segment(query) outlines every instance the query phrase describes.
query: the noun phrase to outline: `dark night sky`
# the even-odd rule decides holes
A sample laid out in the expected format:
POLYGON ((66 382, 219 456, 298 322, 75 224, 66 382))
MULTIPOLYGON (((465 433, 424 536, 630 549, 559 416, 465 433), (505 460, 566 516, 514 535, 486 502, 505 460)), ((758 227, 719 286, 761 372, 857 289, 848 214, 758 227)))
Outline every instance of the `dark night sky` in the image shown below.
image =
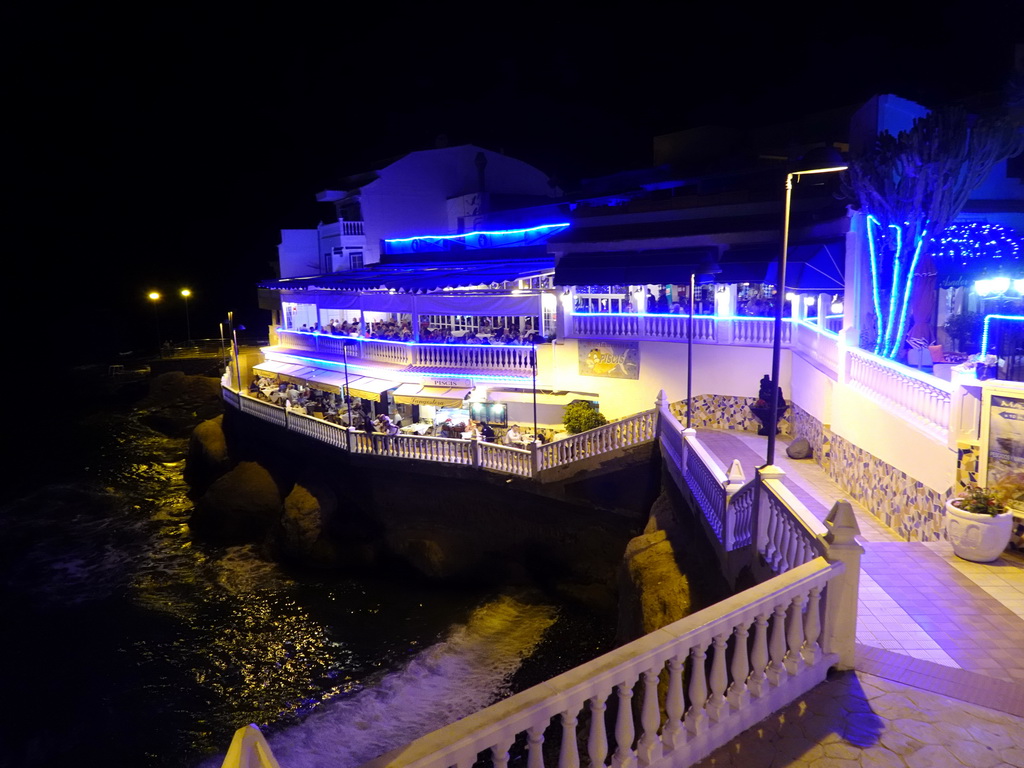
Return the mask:
MULTIPOLYGON (((1011 66, 1013 43, 1024 38, 1024 17, 1020 0, 965 0, 956 2, 847 4, 844 18, 827 18, 821 7, 802 15, 783 3, 743 12, 737 4, 631 3, 610 11, 593 4, 451 6, 447 19, 436 5, 353 12, 354 3, 335 4, 328 10, 238 7, 237 11, 138 6, 117 12, 90 7, 5 10, 14 137, 7 180, 17 232, 11 270, 35 288, 21 318, 46 325, 63 317, 98 346, 127 350, 151 338, 152 316, 143 295, 152 286, 171 292, 186 284, 194 290, 193 336, 212 336, 226 309, 256 319, 254 281, 270 276, 280 227, 315 226, 320 212, 313 195, 339 176, 366 169, 377 159, 432 146, 440 133, 453 144, 473 142, 532 162, 562 181, 649 163, 652 135, 715 121, 774 118, 861 101, 876 92, 892 92, 930 104, 1000 87, 1011 66)), ((184 314, 177 301, 164 306, 166 336, 184 337, 184 314)))

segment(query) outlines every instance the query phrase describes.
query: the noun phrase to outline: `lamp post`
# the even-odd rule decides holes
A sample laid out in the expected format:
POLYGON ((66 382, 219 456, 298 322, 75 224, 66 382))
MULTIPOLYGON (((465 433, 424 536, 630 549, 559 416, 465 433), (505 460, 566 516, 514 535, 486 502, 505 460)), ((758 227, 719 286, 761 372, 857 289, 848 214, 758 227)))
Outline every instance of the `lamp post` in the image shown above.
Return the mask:
POLYGON ((687 329, 687 394, 686 427, 688 431, 692 426, 692 361, 694 307, 695 293, 695 282, 696 274, 691 272, 690 281, 689 306, 689 311, 687 329))
POLYGON ((534 444, 537 440, 537 384, 536 380, 537 376, 537 363, 536 342, 532 339, 531 349, 532 353, 531 358, 533 402, 533 426, 534 444))
MULTIPOLYGON (((814 175, 840 172, 848 169, 847 165, 833 165, 832 166, 788 173, 786 177, 782 244, 777 273, 778 284, 776 295, 771 379, 773 387, 770 409, 771 418, 778 414, 782 325, 786 286, 786 274, 793 180, 805 175, 814 175)), ((768 429, 768 442, 766 452, 766 466, 774 465, 777 429, 771 424, 768 429)))
POLYGON ((191 346, 190 318, 188 305, 188 301, 192 293, 187 287, 180 290, 180 295, 184 298, 185 302, 186 325, 187 331, 187 343, 191 346))
MULTIPOLYGON (((229 328, 232 336, 233 354, 235 365, 234 375, 237 392, 240 394, 242 390, 242 385, 240 373, 239 354, 239 349, 237 337, 237 330, 233 321, 233 311, 228 311, 228 318, 229 328)), ((241 329, 244 330, 244 325, 241 329)))
POLYGON ((156 291, 152 291, 146 296, 152 303, 154 310, 154 317, 157 342, 157 350, 160 351, 160 335, 158 309, 158 303, 161 298, 161 294, 156 291))
POLYGON ((349 380, 347 358, 347 347, 359 344, 357 340, 350 338, 343 338, 342 343, 345 386, 344 396, 347 409, 348 424, 347 427, 349 430, 353 427, 351 407, 351 397, 349 391, 349 380))

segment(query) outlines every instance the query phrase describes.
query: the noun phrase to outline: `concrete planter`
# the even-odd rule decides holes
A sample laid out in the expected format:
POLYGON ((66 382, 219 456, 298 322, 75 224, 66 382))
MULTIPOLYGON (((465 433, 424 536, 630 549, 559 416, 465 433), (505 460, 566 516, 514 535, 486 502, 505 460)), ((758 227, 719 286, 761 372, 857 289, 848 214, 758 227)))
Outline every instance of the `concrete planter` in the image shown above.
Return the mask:
POLYGON ((954 504, 959 499, 952 499, 946 502, 946 511, 945 526, 947 537, 951 543, 955 554, 963 559, 975 562, 989 562, 997 559, 1009 544, 1013 523, 1013 513, 1009 511, 995 516, 977 514, 965 511, 954 504))

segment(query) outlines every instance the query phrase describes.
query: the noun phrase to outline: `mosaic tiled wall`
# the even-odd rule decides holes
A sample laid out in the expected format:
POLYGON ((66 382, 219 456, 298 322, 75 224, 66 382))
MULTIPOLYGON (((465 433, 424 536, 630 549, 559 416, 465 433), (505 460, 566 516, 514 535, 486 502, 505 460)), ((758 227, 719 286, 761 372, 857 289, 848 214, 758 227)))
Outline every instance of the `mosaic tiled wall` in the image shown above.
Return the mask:
MULTIPOLYGON (((959 447, 956 486, 945 493, 939 493, 841 437, 834 435, 828 427, 793 403, 780 425, 783 435, 807 438, 812 447, 814 458, 832 480, 879 519, 905 539, 911 541, 934 541, 944 538, 945 500, 968 483, 976 483, 979 459, 977 449, 965 444, 959 447)), ((749 409, 757 398, 714 395, 694 396, 694 427, 756 432, 760 425, 749 409)), ((1016 519, 1011 546, 1019 549, 1024 543, 1024 520, 1016 519)), ((685 424, 686 404, 684 400, 670 404, 670 410, 685 424)))
MULTIPOLYGON (((694 395, 693 427, 756 432, 762 426, 749 408, 757 401, 757 397, 741 397, 717 395, 694 395)), ((686 400, 671 403, 670 408, 680 421, 685 424, 686 412, 686 400)), ((778 424, 781 434, 788 436, 791 432, 792 406, 787 414, 778 424)))

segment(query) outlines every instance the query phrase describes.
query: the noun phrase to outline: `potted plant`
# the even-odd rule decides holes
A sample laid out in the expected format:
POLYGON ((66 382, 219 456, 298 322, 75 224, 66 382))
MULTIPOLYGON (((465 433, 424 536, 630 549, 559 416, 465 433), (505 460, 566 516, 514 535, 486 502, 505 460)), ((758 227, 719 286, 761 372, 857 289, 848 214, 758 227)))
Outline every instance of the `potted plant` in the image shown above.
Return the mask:
POLYGON ((758 399, 748 407, 761 424, 758 434, 765 436, 769 434, 769 430, 774 430, 778 435, 778 423, 785 414, 788 407, 782 395, 781 387, 778 391, 777 411, 772 412, 771 403, 775 388, 767 374, 760 380, 758 399))
POLYGON ((1001 494, 975 486, 968 486, 962 495, 946 502, 945 530, 955 554, 963 559, 975 562, 989 562, 999 557, 1009 543, 1013 525, 1013 513, 1007 510, 1001 494))

